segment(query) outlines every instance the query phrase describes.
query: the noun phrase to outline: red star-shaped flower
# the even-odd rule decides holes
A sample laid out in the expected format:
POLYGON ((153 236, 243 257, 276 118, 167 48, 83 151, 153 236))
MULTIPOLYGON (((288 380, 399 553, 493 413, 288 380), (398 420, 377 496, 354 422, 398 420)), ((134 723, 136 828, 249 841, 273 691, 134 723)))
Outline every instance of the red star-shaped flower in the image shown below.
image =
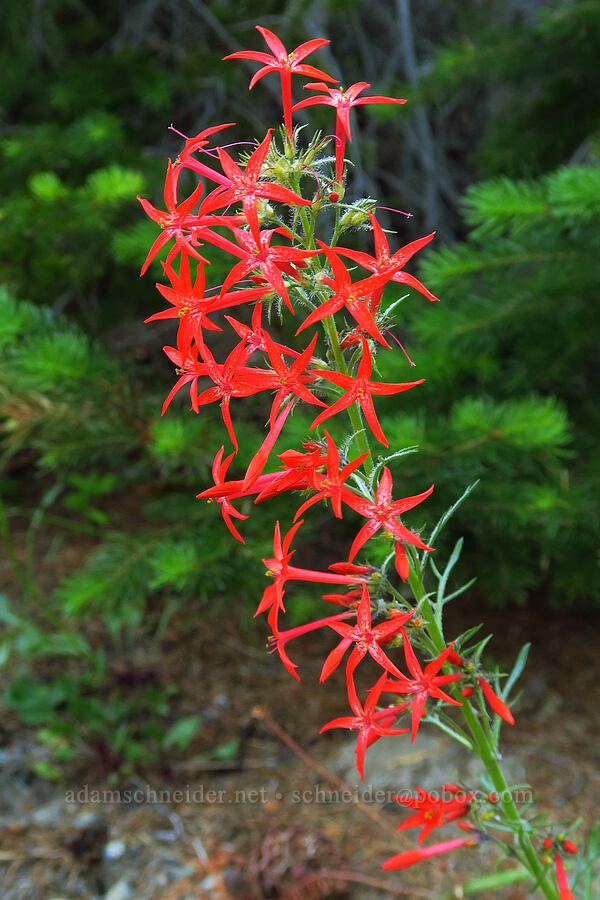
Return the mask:
POLYGON ((450 822, 463 816, 468 812, 473 795, 464 793, 460 789, 450 785, 445 785, 442 790, 455 795, 448 798, 438 793, 430 794, 418 787, 416 789, 418 797, 406 797, 398 796, 394 797, 399 803, 411 809, 415 810, 414 814, 405 819, 398 828, 397 831, 423 826, 417 840, 420 845, 435 828, 440 828, 445 822, 450 822))
POLYGON ((428 697, 433 697, 455 705, 462 705, 459 701, 455 700, 442 690, 441 686, 458 680, 463 676, 459 673, 446 675, 438 675, 439 671, 452 651, 452 644, 437 657, 425 666, 424 671, 420 666, 409 640, 405 639, 403 645, 407 665, 412 676, 410 679, 402 674, 399 682, 387 681, 384 690, 388 690, 402 694, 413 694, 412 707, 412 719, 411 742, 414 742, 428 697))
MULTIPOLYGON (((217 500, 221 505, 221 510, 223 518, 231 534, 242 543, 246 543, 231 520, 231 517, 244 520, 249 517, 241 513, 234 507, 226 494, 222 493, 211 498, 217 500)), ((223 445, 214 457, 212 469, 213 478, 216 488, 221 487, 225 482, 225 478, 229 467, 236 453, 230 454, 227 458, 223 459, 224 449, 223 445)))
POLYGON ((269 130, 263 140, 248 159, 245 168, 241 168, 223 148, 216 148, 223 171, 223 174, 196 160, 186 160, 185 166, 219 183, 222 186, 206 198, 202 205, 201 212, 207 214, 216 209, 222 208, 236 202, 242 202, 244 215, 250 227, 255 240, 259 242, 259 227, 257 207, 257 198, 265 198, 291 205, 309 206, 311 201, 276 183, 260 179, 260 173, 270 146, 271 134, 269 130))
POLYGON ((314 381, 316 376, 306 373, 306 367, 313 355, 317 340, 316 332, 309 345, 293 363, 289 368, 285 363, 280 350, 265 331, 264 338, 269 360, 273 368, 273 380, 272 387, 278 387, 271 409, 270 422, 271 428, 283 402, 290 393, 309 404, 326 407, 325 403, 319 399, 306 387, 306 383, 314 381))
POLYGON ((281 272, 282 270, 292 277, 298 278, 294 266, 302 266, 307 258, 319 252, 294 247, 287 245, 271 245, 271 241, 275 233, 290 236, 285 228, 261 230, 257 241, 249 232, 233 227, 233 231, 239 246, 227 241, 229 252, 241 257, 240 262, 235 264, 224 281, 221 291, 223 295, 231 287, 254 270, 259 269, 268 283, 283 299, 292 314, 294 313, 281 272))
POLYGON ((371 86, 368 82, 360 82, 352 85, 345 90, 329 88, 326 84, 320 83, 305 84, 303 88, 313 90, 326 91, 327 93, 310 97, 294 105, 293 110, 319 104, 328 105, 336 108, 336 177, 338 181, 342 179, 346 138, 352 142, 349 115, 350 110, 353 106, 362 105, 387 103, 406 104, 406 100, 381 96, 365 97, 359 98, 358 95, 371 86))
POLYGON ((333 249, 319 240, 317 242, 327 257, 334 273, 334 279, 323 275, 320 280, 334 291, 334 295, 312 311, 297 330, 296 334, 318 321, 333 315, 344 307, 349 311, 364 331, 380 343, 389 348, 389 345, 381 333, 366 302, 362 300, 387 283, 392 277, 391 270, 353 283, 346 268, 333 249))
POLYGON ((180 169, 169 160, 164 189, 164 196, 166 211, 158 210, 149 202, 138 195, 138 199, 147 215, 161 227, 162 232, 153 243, 141 269, 141 276, 145 273, 151 261, 157 254, 170 240, 175 239, 175 245, 169 252, 166 262, 170 262, 182 248, 202 262, 207 262, 192 246, 196 240, 191 226, 197 223, 198 218, 190 215, 193 208, 199 201, 204 189, 200 182, 190 196, 177 205, 177 185, 180 169))
POLYGON ((356 378, 342 373, 323 370, 309 370, 309 372, 327 380, 345 390, 345 394, 318 416, 311 425, 311 429, 350 406, 354 402, 358 401, 368 423, 375 437, 387 447, 389 445, 376 415, 371 395, 388 395, 405 391, 424 382, 424 379, 406 383, 384 383, 371 381, 372 361, 370 350, 366 339, 362 337, 363 353, 357 372, 356 378))
POLYGON ((205 296, 205 274, 203 264, 198 265, 195 278, 192 283, 189 256, 187 248, 181 252, 180 271, 178 275, 170 264, 165 264, 164 268, 171 285, 156 284, 158 291, 172 306, 149 317, 145 322, 175 318, 179 320, 177 339, 177 346, 183 352, 190 348, 194 339, 202 328, 209 330, 223 330, 209 319, 209 313, 262 298, 269 290, 268 286, 244 289, 224 294, 205 296))
POLYGON ((340 469, 340 460, 339 451, 326 429, 324 431, 327 443, 326 473, 314 471, 312 478, 314 488, 318 490, 315 495, 304 502, 297 512, 295 518, 301 517, 304 511, 322 499, 330 499, 335 517, 342 518, 341 503, 350 492, 344 485, 350 474, 354 471, 364 462, 370 451, 366 451, 340 469))
POLYGON ((427 550, 433 550, 425 544, 418 535, 406 528, 398 519, 401 514, 416 506, 428 497, 433 492, 433 485, 423 493, 394 501, 391 500, 393 483, 390 470, 384 466, 376 491, 374 502, 359 497, 353 493, 344 498, 346 503, 369 520, 360 530, 353 542, 348 559, 352 561, 359 550, 379 529, 383 528, 396 538, 396 568, 401 578, 406 582, 409 574, 409 564, 402 542, 427 550))
POLYGON ((312 77, 323 78, 331 83, 338 80, 314 67, 303 62, 308 55, 329 43, 327 39, 314 39, 300 45, 288 54, 280 39, 272 32, 262 26, 256 26, 271 51, 272 56, 264 52, 250 51, 238 51, 222 59, 248 59, 262 63, 263 67, 255 73, 250 82, 249 89, 252 89, 257 82, 268 73, 275 71, 280 73, 285 128, 291 139, 292 131, 291 74, 297 74, 312 77))
POLYGON ((206 375, 206 366, 203 361, 199 360, 198 346, 193 346, 183 352, 173 347, 166 346, 162 349, 168 357, 175 365, 180 376, 163 403, 161 415, 165 414, 166 410, 179 390, 187 384, 190 384, 190 394, 191 406, 194 412, 199 413, 197 385, 199 377, 206 375))
POLYGON ((360 661, 368 652, 374 660, 387 671, 401 678, 404 677, 394 664, 386 655, 379 645, 403 630, 405 623, 414 615, 414 609, 407 613, 396 613, 389 619, 374 626, 371 623, 371 601, 367 586, 363 582, 361 599, 358 606, 356 626, 352 626, 346 623, 330 624, 331 628, 342 636, 342 640, 329 654, 324 663, 320 677, 321 682, 325 681, 338 666, 348 648, 354 643, 355 647, 350 654, 347 665, 347 678, 349 678, 360 661))
POLYGON ((233 396, 239 397, 252 395, 265 389, 265 377, 270 374, 264 370, 249 368, 244 366, 244 341, 240 342, 231 352, 223 364, 217 363, 209 349, 198 334, 199 346, 205 368, 205 372, 213 382, 213 386, 208 388, 197 397, 197 405, 204 405, 220 400, 223 419, 233 445, 238 451, 238 444, 231 418, 230 401, 233 396))
POLYGON ((406 733, 409 730, 390 727, 401 712, 409 705, 405 703, 375 711, 383 686, 386 677, 384 673, 370 692, 363 708, 358 698, 353 679, 349 678, 348 687, 349 703, 355 715, 351 717, 339 717, 328 722, 320 729, 320 733, 336 728, 345 728, 359 731, 356 747, 357 769, 364 783, 364 760, 366 749, 381 737, 406 733))
POLYGON ((320 583, 355 584, 363 581, 362 577, 357 577, 338 575, 334 573, 303 569, 290 565, 290 561, 295 551, 289 551, 292 540, 304 520, 299 520, 287 533, 282 544, 279 522, 276 522, 273 547, 274 557, 263 559, 268 575, 274 577, 274 583, 266 588, 256 612, 255 616, 269 609, 268 622, 274 630, 277 624, 279 610, 285 611, 283 604, 284 586, 287 580, 296 580, 320 583))
MULTIPOLYGON (((251 327, 248 326, 231 317, 226 315, 225 318, 240 337, 246 341, 246 345, 249 355, 258 350, 267 353, 267 347, 265 341, 266 332, 262 326, 261 322, 262 312, 262 303, 256 303, 253 311, 252 318, 251 327)), ((271 340, 272 344, 283 354, 296 358, 301 355, 299 352, 280 343, 271 340)))
POLYGON ((376 274, 390 272, 390 281, 407 284, 423 294, 431 301, 436 301, 440 299, 432 294, 417 278, 401 270, 416 253, 433 239, 435 232, 404 246, 394 253, 390 254, 389 244, 382 228, 371 212, 369 216, 371 222, 374 238, 376 256, 373 257, 366 253, 342 247, 336 247, 338 253, 351 259, 366 269, 376 274))

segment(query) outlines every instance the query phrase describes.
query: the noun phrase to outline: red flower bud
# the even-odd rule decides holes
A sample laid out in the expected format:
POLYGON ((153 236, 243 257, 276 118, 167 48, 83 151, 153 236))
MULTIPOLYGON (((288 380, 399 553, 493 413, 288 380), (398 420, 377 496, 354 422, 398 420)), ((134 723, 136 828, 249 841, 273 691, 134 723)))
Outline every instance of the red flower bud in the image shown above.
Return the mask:
POLYGON ((353 564, 348 562, 338 562, 329 565, 328 568, 334 573, 346 575, 361 575, 368 574, 374 571, 373 567, 364 565, 353 564))
POLYGON ((335 203, 339 201, 340 197, 339 193, 336 191, 331 191, 328 198, 330 202, 335 203))
POLYGON ((442 784, 442 789, 447 792, 456 794, 458 793, 462 793, 463 791, 459 786, 453 783, 442 784))
POLYGON ((514 726, 514 718, 507 704, 495 693, 487 681, 483 677, 479 677, 479 683, 487 701, 494 711, 504 720, 514 726))
POLYGON ((474 691, 474 690, 471 686, 467 686, 462 689, 461 694, 463 697, 467 698, 473 695, 474 691))
POLYGON ((562 841, 562 847, 565 851, 576 855, 579 851, 577 845, 573 842, 569 840, 562 841))
POLYGON ((382 868, 387 871, 403 869, 413 865, 425 859, 451 851, 467 844, 463 839, 458 838, 429 846, 416 848, 397 854, 384 862, 382 868))

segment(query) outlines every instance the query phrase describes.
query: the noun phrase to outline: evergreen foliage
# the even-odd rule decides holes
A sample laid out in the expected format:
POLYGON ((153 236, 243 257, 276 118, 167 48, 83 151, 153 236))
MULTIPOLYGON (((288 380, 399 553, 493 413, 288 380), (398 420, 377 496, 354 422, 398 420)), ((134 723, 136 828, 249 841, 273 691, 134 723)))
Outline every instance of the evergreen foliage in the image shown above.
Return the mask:
MULTIPOLYGON (((410 402, 420 408, 413 416, 400 416, 385 426, 405 444, 418 444, 421 451, 404 466, 423 474, 434 470, 442 475, 435 492, 444 497, 454 484, 459 490, 475 477, 482 478, 474 498, 459 514, 453 536, 467 532, 465 549, 479 575, 479 588, 498 603, 524 601, 528 591, 541 588, 556 604, 599 597, 597 548, 600 531, 600 480, 594 436, 599 432, 597 345, 598 284, 594 265, 600 251, 600 212, 593 200, 600 187, 600 166, 569 166, 535 180, 496 179, 473 186, 465 196, 465 216, 472 228, 467 242, 433 251, 422 267, 424 279, 443 301, 427 314, 411 306, 406 327, 419 345, 418 362, 437 375, 410 402)), ((397 371, 387 374, 391 380, 407 369, 400 358, 397 371)))
POLYGON ((600 8, 596 0, 574 0, 541 6, 534 19, 516 16, 510 21, 481 27, 450 44, 438 54, 434 66, 422 85, 422 97, 432 98, 464 96, 483 86, 492 91, 495 103, 487 105, 491 112, 487 129, 477 149, 477 166, 480 177, 504 174, 511 177, 534 176, 551 170, 587 148, 591 137, 600 130, 600 86, 597 76, 598 59, 600 55, 600 8))
MULTIPOLYGON (((222 537, 219 506, 202 504, 193 497, 210 473, 215 424, 211 419, 170 408, 164 419, 157 417, 161 402, 121 358, 116 358, 72 323, 41 306, 17 301, 5 290, 0 291, 0 317, 5 325, 0 340, 0 455, 3 477, 0 483, 0 534, 19 589, 18 612, 0 595, 0 664, 9 668, 5 699, 28 724, 44 727, 58 764, 79 753, 83 741, 110 757, 109 767, 126 773, 158 756, 172 744, 161 743, 174 692, 158 685, 152 704, 143 690, 125 694, 111 680, 104 646, 109 639, 124 652, 136 646, 140 634, 159 641, 173 614, 186 600, 190 617, 236 596, 251 609, 262 586, 261 573, 248 567, 248 558, 269 553, 259 510, 244 531, 253 548, 233 555, 222 537), (42 523, 52 524, 55 554, 70 546, 82 563, 52 589, 38 537, 42 523), (49 681, 48 674, 64 656, 70 658, 69 668, 49 681), (24 491, 19 474, 24 467, 38 476, 24 491), (24 535, 17 537, 16 523, 24 517, 29 521, 24 535)), ((242 442, 255 450, 261 442, 260 430, 247 423, 242 442)), ((46 777, 58 777, 59 769, 42 773, 46 777)), ((184 749, 181 736, 173 745, 184 749)))

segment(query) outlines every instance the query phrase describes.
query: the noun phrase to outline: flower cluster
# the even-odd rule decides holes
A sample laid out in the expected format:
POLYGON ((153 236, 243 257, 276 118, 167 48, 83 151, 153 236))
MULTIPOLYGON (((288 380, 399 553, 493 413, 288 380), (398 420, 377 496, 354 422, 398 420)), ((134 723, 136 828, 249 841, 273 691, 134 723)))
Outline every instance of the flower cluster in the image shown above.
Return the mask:
MULTIPOLYGON (((288 529, 275 522, 272 556, 263 560, 270 581, 257 605, 256 615, 265 614, 271 632, 270 645, 295 679, 299 677, 287 650, 290 641, 325 627, 340 639, 324 661, 320 681, 326 681, 343 660, 350 713, 324 724, 322 731, 339 728, 357 731, 356 761, 363 780, 366 749, 382 737, 409 732, 414 742, 423 717, 440 707, 453 708, 484 698, 499 717, 512 724, 513 715, 479 664, 428 632, 424 591, 415 591, 417 550, 429 555, 433 548, 401 520, 404 514, 428 499, 433 485, 412 496, 393 498, 392 474, 384 460, 374 459, 368 435, 387 448, 389 444, 376 413, 375 398, 399 394, 421 385, 423 378, 392 384, 373 378, 377 351, 390 346, 385 336, 390 316, 381 306, 386 285, 408 285, 432 302, 438 299, 403 267, 433 238, 430 234, 392 252, 372 201, 344 202, 348 181, 344 156, 353 106, 381 103, 404 104, 404 99, 360 95, 370 87, 361 81, 347 89, 329 87, 336 79, 304 61, 328 41, 311 40, 289 53, 273 32, 258 26, 270 52, 242 51, 227 56, 261 63, 249 86, 273 72, 280 76, 284 126, 277 136, 270 129, 251 151, 236 159, 215 142, 232 123, 207 128, 186 140, 177 158, 167 164, 163 211, 140 198, 144 211, 162 228, 142 267, 142 275, 160 251, 169 248, 162 268, 167 282, 156 285, 168 306, 147 320, 174 318, 178 325, 176 343, 164 349, 178 376, 164 403, 163 414, 179 390, 189 389, 191 409, 218 402, 231 452, 223 445, 214 453, 213 484, 197 496, 219 503, 226 526, 235 539, 243 542, 241 522, 248 517, 235 504, 245 497, 261 502, 278 495, 301 496, 288 529), (358 517, 357 530, 346 559, 319 570, 295 565, 292 547, 309 507, 329 501, 334 517, 358 517), (267 436, 236 479, 227 476, 239 456, 232 400, 262 394, 269 400, 267 436), (292 628, 284 628, 286 591, 294 580, 335 587, 336 593, 323 593, 323 603, 342 610, 292 628), (301 404, 315 408, 311 438, 297 448, 274 454, 276 444, 292 411, 301 404), (320 104, 335 108, 335 136, 306 139, 303 130, 292 125, 294 111, 320 104), (345 233, 356 226, 372 231, 373 256, 339 244, 345 233), (213 251, 230 257, 230 268, 222 284, 207 290, 207 273, 213 251), (356 670, 367 655, 380 670, 361 701, 355 679, 356 670), (271 325, 275 314, 296 317, 294 346, 277 338, 271 325), (383 565, 354 561, 374 539, 389 547, 389 557, 383 565), (303 86, 318 93, 292 104, 292 76, 321 79, 303 86), (344 414, 349 439, 337 443, 325 427, 344 414), (232 348, 221 362, 211 337, 232 348), (201 178, 184 200, 179 186, 201 178), (324 155, 332 139, 336 143, 334 156, 324 155), (412 586, 411 601, 402 587, 412 586)), ((470 814, 472 796, 458 790, 447 800, 439 801, 423 791, 408 805, 415 812, 400 828, 422 826, 419 844, 436 828, 470 814)), ((470 835, 395 855, 383 868, 398 869, 437 854, 478 842, 470 825, 460 822, 470 835)))

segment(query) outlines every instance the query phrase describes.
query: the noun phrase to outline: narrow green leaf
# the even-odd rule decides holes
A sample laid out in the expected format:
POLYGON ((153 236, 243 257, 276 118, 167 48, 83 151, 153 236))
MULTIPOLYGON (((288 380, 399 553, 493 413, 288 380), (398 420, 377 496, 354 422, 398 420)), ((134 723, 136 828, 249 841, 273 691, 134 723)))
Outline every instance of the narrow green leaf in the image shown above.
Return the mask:
POLYGON ((437 595, 437 603, 441 606, 445 600, 445 590, 448 579, 453 568, 459 559, 462 549, 464 541, 462 536, 457 542, 452 552, 446 567, 439 580, 439 585, 437 595))
POLYGON ((486 890, 498 888, 524 880, 531 879, 531 873, 525 869, 512 869, 468 880, 461 886, 463 895, 476 893, 486 890))
POLYGON ((527 643, 521 648, 516 661, 500 695, 505 701, 512 688, 520 676, 526 664, 531 644, 527 643))
MULTIPOLYGON (((426 543, 431 545, 449 520, 472 491, 476 488, 479 483, 479 479, 467 487, 461 496, 442 516, 431 533, 426 543)), ((427 551, 424 551, 420 559, 421 570, 424 571, 426 567, 428 558, 427 551)))
POLYGON ((428 717, 427 722, 434 725, 439 728, 455 740, 463 745, 474 752, 474 745, 460 726, 459 726, 445 715, 441 713, 438 713, 428 717))

